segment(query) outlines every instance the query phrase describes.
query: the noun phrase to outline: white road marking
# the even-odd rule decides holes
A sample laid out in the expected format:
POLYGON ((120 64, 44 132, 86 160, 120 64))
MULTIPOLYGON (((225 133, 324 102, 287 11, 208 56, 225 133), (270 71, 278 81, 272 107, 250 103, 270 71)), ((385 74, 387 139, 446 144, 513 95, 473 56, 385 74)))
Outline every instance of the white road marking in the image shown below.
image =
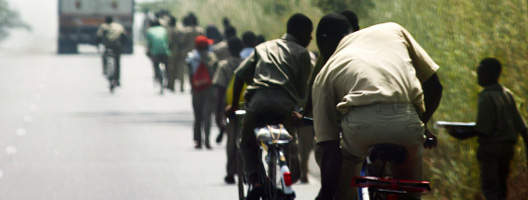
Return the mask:
POLYGON ((33 122, 33 117, 30 115, 25 115, 24 117, 24 121, 29 122, 33 122))
POLYGON ((27 132, 26 131, 24 128, 19 128, 16 130, 16 134, 19 136, 23 136, 26 135, 27 132))
POLYGON ((6 153, 9 155, 13 155, 17 153, 17 148, 13 146, 10 146, 6 147, 6 153))
POLYGON ((30 106, 30 110, 32 111, 36 111, 37 110, 37 106, 33 104, 31 105, 30 106))

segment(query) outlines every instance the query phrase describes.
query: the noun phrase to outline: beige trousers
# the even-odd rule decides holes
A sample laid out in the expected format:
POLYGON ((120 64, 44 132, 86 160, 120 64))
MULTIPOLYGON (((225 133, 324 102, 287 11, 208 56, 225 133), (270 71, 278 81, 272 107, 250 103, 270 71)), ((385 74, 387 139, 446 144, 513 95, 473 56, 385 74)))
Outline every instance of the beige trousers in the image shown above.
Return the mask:
POLYGON ((399 179, 422 180, 423 176, 422 172, 423 168, 422 158, 423 144, 425 141, 424 130, 424 125, 421 121, 413 105, 409 103, 393 103, 391 104, 375 104, 364 106, 350 108, 350 111, 343 118, 341 124, 343 130, 341 144, 343 153, 342 172, 336 199, 345 200, 358 199, 357 188, 350 187, 353 176, 359 176, 363 162, 368 155, 368 148, 372 145, 383 143, 390 143, 402 146, 408 151, 408 159, 401 165, 397 166, 392 170, 399 179))

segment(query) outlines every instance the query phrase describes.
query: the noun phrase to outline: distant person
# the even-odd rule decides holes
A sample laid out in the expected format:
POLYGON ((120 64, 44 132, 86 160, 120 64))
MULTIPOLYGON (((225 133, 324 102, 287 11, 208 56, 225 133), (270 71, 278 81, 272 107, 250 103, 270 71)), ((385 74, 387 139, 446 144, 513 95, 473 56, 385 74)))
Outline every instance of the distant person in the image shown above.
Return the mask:
POLYGON ((147 50, 147 54, 151 59, 153 63, 153 67, 156 81, 162 79, 161 75, 160 64, 162 63, 166 66, 168 66, 168 59, 171 53, 170 54, 169 46, 167 29, 161 25, 156 19, 151 24, 152 26, 147 29, 146 37, 147 46, 146 44, 147 50))
POLYGON ((181 35, 182 35, 181 31, 177 29, 177 20, 174 16, 170 16, 168 26, 167 28, 169 45, 171 54, 169 61, 169 65, 167 69, 167 79, 168 79, 166 88, 174 92, 175 90, 175 80, 183 80, 184 74, 184 69, 183 71, 184 66, 178 64, 178 59, 177 61, 180 45, 181 47, 181 35))
POLYGON ((250 56, 253 52, 257 43, 257 38, 255 34, 251 31, 247 31, 242 34, 242 39, 244 46, 244 47, 240 53, 240 57, 243 59, 244 59, 250 56))
MULTIPOLYGON (((436 147, 436 138, 425 126, 439 105, 442 92, 442 87, 436 74, 439 67, 405 28, 395 23, 383 23, 353 32, 350 24, 344 16, 337 14, 328 14, 321 19, 316 32, 317 44, 322 56, 328 59, 315 79, 313 86, 313 106, 314 126, 317 144, 321 150, 321 179, 322 188, 318 199, 344 199, 358 199, 357 189, 349 186, 353 176, 359 176, 370 146, 383 143, 391 143, 404 147, 407 152, 407 158, 403 164, 391 167, 395 176, 402 179, 423 180, 423 164, 422 157, 423 149, 436 147), (341 166, 341 171, 328 171, 336 166, 341 166)), ((420 194, 408 194, 404 198, 420 199, 420 194)))
MULTIPOLYGON (((127 38, 125 29, 121 24, 114 22, 112 17, 108 16, 105 20, 105 23, 101 24, 99 28, 96 33, 96 43, 97 45, 101 43, 103 44, 105 48, 104 52, 106 55, 110 49, 113 53, 116 63, 116 69, 114 73, 114 79, 116 82, 117 86, 120 86, 120 57, 123 45, 126 41, 127 38)), ((103 72, 105 71, 106 61, 103 56, 103 72)))
POLYGON ((214 53, 218 60, 223 60, 229 58, 231 55, 229 49, 228 51, 228 46, 227 41, 232 38, 236 37, 237 33, 236 29, 234 27, 230 26, 229 26, 224 29, 224 40, 214 45, 212 49, 213 53, 214 53))
POLYGON ((241 62, 239 54, 243 46, 242 41, 236 37, 230 37, 227 41, 230 56, 226 59, 219 61, 218 67, 213 78, 213 85, 216 89, 216 121, 217 125, 223 129, 225 129, 227 134, 227 143, 226 147, 227 159, 227 163, 226 168, 227 174, 224 180, 226 183, 231 184, 235 183, 234 175, 237 173, 237 155, 235 124, 233 123, 229 123, 226 128, 224 109, 226 106, 226 102, 225 98, 226 90, 231 80, 235 70, 241 62))
POLYGON ((291 172, 292 182, 296 182, 300 176, 298 161, 295 130, 292 123, 292 114, 298 115, 294 110, 301 99, 305 97, 305 87, 311 71, 310 55, 306 48, 312 39, 311 34, 313 30, 312 21, 305 15, 298 13, 291 16, 288 20, 286 34, 280 39, 268 41, 257 46, 254 53, 242 62, 235 72, 234 88, 232 105, 228 107, 226 115, 229 115, 238 109, 238 102, 244 81, 248 85, 245 96, 248 101, 245 105, 246 114, 243 119, 240 146, 245 169, 252 189, 247 199, 258 198, 263 192, 262 184, 258 178, 260 172, 264 169, 258 169, 262 160, 258 155, 258 145, 253 130, 257 125, 257 116, 270 111, 281 116, 284 121, 284 126, 293 137, 293 142, 284 148, 286 159, 291 172))
MULTIPOLYGON (((184 19, 183 24, 184 28, 181 30, 182 34, 180 42, 180 48, 179 48, 176 60, 177 60, 177 65, 187 66, 185 61, 187 54, 195 48, 195 38, 200 35, 205 35, 203 28, 198 26, 198 20, 193 13, 189 13, 184 19)), ((184 82, 182 77, 180 84, 180 91, 183 92, 184 90, 184 82)), ((186 72, 187 67, 183 68, 186 72)))
POLYGON ((201 149, 203 143, 207 149, 212 149, 210 142, 210 138, 211 116, 215 107, 215 91, 212 85, 212 80, 218 64, 214 54, 209 52, 209 46, 213 44, 212 40, 202 35, 198 35, 195 40, 195 49, 188 53, 186 60, 189 70, 189 79, 191 82, 192 103, 194 114, 194 147, 197 149, 201 149))
POLYGON ((519 133, 523 138, 528 161, 528 136, 527 127, 518 109, 512 92, 500 84, 499 80, 502 69, 501 63, 496 58, 485 58, 480 63, 477 69, 478 79, 478 84, 485 88, 480 93, 478 99, 478 108, 476 124, 471 130, 451 128, 450 134, 461 139, 477 136, 479 145, 477 152, 477 157, 480 167, 480 174, 482 191, 487 200, 502 200, 507 199, 507 180, 510 173, 511 164, 513 160, 515 149, 519 133))

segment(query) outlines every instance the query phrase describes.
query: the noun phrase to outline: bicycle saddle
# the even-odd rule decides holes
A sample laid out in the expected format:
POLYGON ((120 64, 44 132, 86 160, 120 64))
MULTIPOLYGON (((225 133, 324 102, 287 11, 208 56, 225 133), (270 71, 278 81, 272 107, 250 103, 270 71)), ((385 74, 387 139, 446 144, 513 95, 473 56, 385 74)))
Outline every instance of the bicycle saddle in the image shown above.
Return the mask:
POLYGON ((293 138, 284 127, 281 123, 277 125, 269 125, 262 127, 256 128, 255 131, 256 136, 257 140, 266 143, 289 143, 293 138))
POLYGON ((369 158, 371 161, 375 161, 379 159, 379 160, 388 162, 393 161, 397 164, 401 164, 407 159, 407 155, 408 153, 404 147, 394 144, 386 143, 382 143, 384 144, 378 144, 370 146, 368 151, 369 153, 369 158))

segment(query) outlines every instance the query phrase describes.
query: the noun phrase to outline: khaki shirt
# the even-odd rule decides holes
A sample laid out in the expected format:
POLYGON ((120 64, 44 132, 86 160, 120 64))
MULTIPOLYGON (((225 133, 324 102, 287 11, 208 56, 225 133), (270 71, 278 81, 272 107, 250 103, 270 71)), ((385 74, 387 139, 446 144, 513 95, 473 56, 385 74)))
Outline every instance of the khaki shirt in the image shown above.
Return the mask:
POLYGON ((313 89, 313 109, 317 141, 339 140, 339 121, 342 115, 347 113, 349 107, 358 106, 363 106, 375 103, 412 103, 420 113, 425 111, 421 84, 430 78, 439 67, 403 27, 395 23, 384 23, 360 30, 344 37, 340 42, 335 52, 328 60, 315 79, 313 89))
POLYGON ((233 75, 235 70, 239 65, 241 63, 241 59, 236 57, 230 57, 227 59, 223 60, 218 63, 218 67, 214 75, 213 82, 213 84, 224 88, 227 88, 233 75))
POLYGON ((295 38, 289 34, 285 34, 281 39, 277 39, 265 42, 257 46, 252 54, 242 62, 235 72, 236 76, 242 79, 248 84, 247 92, 251 97, 251 93, 261 89, 284 89, 297 104, 301 98, 305 98, 306 87, 308 78, 311 72, 312 67, 308 50, 297 43, 295 38))
POLYGON ((101 25, 96 33, 96 36, 103 39, 104 42, 112 42, 122 38, 120 37, 126 33, 124 28, 122 25, 115 22, 109 23, 111 24, 104 23, 101 25))
POLYGON ((181 45, 180 51, 181 49, 181 55, 186 55, 195 48, 195 38, 200 35, 204 35, 204 31, 203 28, 195 26, 193 27, 188 27, 190 26, 186 27, 185 26, 182 30, 181 45))
POLYGON ((477 120, 476 123, 475 130, 483 134, 478 138, 479 144, 498 143, 510 142, 513 143, 517 142, 519 132, 523 132, 527 130, 526 125, 517 108, 513 95, 510 91, 499 84, 486 87, 479 95, 477 120))
POLYGON ((214 45, 212 49, 213 53, 216 55, 217 59, 222 60, 224 60, 230 57, 231 56, 228 48, 228 44, 226 40, 224 40, 214 45))

